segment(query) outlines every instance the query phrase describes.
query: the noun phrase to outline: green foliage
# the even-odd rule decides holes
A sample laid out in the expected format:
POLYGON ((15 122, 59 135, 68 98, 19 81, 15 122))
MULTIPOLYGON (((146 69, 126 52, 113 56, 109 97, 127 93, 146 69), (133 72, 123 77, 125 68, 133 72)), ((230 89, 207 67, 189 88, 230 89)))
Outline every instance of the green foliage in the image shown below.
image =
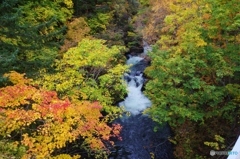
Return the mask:
POLYGON ((100 32, 104 30, 106 30, 107 26, 112 18, 112 14, 110 13, 100 13, 102 12, 98 13, 94 16, 89 18, 88 23, 89 27, 91 28, 91 32, 92 34, 100 32))
POLYGON ((171 125, 175 132, 174 141, 176 143, 175 152, 176 157, 181 158, 195 158, 197 153, 203 157, 209 155, 205 152, 209 149, 202 143, 212 146, 216 146, 217 142, 212 144, 205 141, 210 141, 217 134, 227 138, 233 130, 228 126, 232 124, 235 125, 240 114, 239 107, 239 71, 240 62, 239 53, 240 47, 238 38, 239 34, 236 27, 239 21, 238 14, 239 3, 236 1, 224 1, 219 0, 215 1, 200 1, 183 0, 176 1, 169 6, 170 13, 166 16, 162 30, 162 35, 150 55, 152 59, 151 66, 146 69, 145 73, 151 80, 147 83, 145 92, 152 101, 154 105, 145 112, 151 116, 153 120, 161 124, 167 122, 171 125), (203 131, 210 135, 203 136, 203 131), (222 125, 226 124, 220 128, 216 125, 222 125), (202 145, 201 149, 196 148, 202 145))
POLYGON ((23 146, 17 146, 19 145, 15 142, 11 142, 7 140, 0 140, 0 158, 17 158, 17 159, 22 157, 26 152, 26 148, 23 146))
POLYGON ((125 47, 118 46, 114 46, 110 48, 103 44, 106 41, 95 39, 84 39, 80 42, 79 42, 77 47, 73 47, 66 52, 61 60, 56 61, 56 73, 44 73, 43 71, 43 76, 39 83, 48 89, 57 91, 62 96, 68 95, 72 98, 95 101, 99 101, 103 105, 106 110, 111 109, 109 106, 115 102, 123 98, 126 92, 125 86, 123 84, 122 74, 125 72, 127 67, 120 64, 118 64, 120 59, 116 58, 121 54, 125 47))
POLYGON ((148 6, 150 4, 149 0, 141 0, 139 1, 141 5, 146 6, 148 6))
POLYGON ((72 2, 67 0, 49 1, 30 1, 26 0, 22 1, 16 0, 4 0, 0 7, 0 19, 1 23, 0 38, 0 65, 1 69, 0 74, 2 75, 7 72, 11 70, 17 70, 21 72, 25 72, 32 75, 37 72, 38 68, 48 67, 53 61, 56 57, 58 48, 63 38, 63 33, 65 29, 64 24, 70 17, 72 13, 72 2))

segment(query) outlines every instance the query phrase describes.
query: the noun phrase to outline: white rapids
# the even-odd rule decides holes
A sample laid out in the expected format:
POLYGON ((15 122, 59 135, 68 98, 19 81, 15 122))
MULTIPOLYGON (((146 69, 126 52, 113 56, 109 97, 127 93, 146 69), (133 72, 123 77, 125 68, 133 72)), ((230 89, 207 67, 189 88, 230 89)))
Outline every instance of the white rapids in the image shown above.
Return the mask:
MULTIPOLYGON (((151 105, 151 101, 142 93, 141 89, 143 85, 144 81, 143 74, 141 73, 136 73, 135 75, 127 74, 124 75, 127 76, 129 80, 127 84, 128 95, 125 99, 124 101, 119 103, 119 106, 124 106, 125 110, 129 112, 133 115, 135 115, 139 114, 148 107, 152 106, 151 105)), ((143 59, 142 57, 134 56, 130 56, 126 63, 129 65, 134 65, 138 63, 143 59)))

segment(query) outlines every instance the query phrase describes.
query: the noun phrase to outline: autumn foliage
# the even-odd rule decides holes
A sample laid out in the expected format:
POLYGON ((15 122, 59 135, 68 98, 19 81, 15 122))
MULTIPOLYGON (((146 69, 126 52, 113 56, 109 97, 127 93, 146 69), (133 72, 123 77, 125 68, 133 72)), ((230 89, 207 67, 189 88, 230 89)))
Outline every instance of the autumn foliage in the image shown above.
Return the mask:
POLYGON ((101 113, 102 106, 98 102, 80 101, 71 101, 67 98, 63 99, 59 99, 57 93, 53 91, 48 91, 37 87, 30 84, 30 81, 23 76, 15 72, 4 75, 10 79, 9 80, 13 82, 13 86, 7 86, 0 89, 0 137, 4 139, 14 141, 14 146, 18 147, 23 146, 27 149, 22 157, 23 159, 34 158, 57 158, 58 155, 68 158, 79 158, 80 156, 71 156, 67 154, 58 154, 54 153, 56 156, 52 156, 53 152, 64 147, 69 143, 75 142, 78 138, 82 140, 82 147, 91 151, 97 152, 101 150, 107 152, 107 148, 104 143, 114 143, 108 142, 111 136, 118 136, 121 128, 119 125, 114 125, 113 127, 109 127, 105 122, 104 117, 101 113))
MULTIPOLYGON (((152 53, 149 54, 151 58, 151 66, 146 69, 145 73, 150 79, 146 86, 146 93, 152 102, 152 107, 145 111, 150 115, 152 119, 161 124, 165 122, 169 123, 174 133, 171 142, 175 144, 174 153, 176 158, 190 159, 195 158, 202 159, 209 158, 209 152, 211 149, 216 150, 229 151, 239 134, 239 123, 240 111, 239 107, 240 85, 239 80, 240 76, 239 35, 240 22, 239 9, 240 5, 239 0, 200 0, 196 1, 192 0, 174 0, 168 6, 168 13, 165 17, 159 31, 160 36, 153 49, 152 53)), ((156 6, 151 7, 156 9, 156 6)), ((162 4, 155 1, 160 5, 162 4)))

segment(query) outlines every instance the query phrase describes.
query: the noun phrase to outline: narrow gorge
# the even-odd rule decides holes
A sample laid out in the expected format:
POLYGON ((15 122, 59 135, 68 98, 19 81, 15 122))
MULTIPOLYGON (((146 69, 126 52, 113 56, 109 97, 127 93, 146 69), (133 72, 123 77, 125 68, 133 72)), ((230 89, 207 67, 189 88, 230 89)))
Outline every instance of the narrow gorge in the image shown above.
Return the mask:
POLYGON ((151 101, 144 95, 142 91, 144 84, 146 80, 143 75, 145 68, 149 65, 149 61, 144 58, 149 50, 152 48, 144 42, 144 52, 138 55, 128 55, 127 65, 130 65, 130 72, 124 74, 124 78, 127 83, 128 94, 124 101, 120 102, 118 106, 123 106, 127 113, 121 118, 116 120, 115 123, 118 123, 122 125, 121 137, 121 141, 116 141, 115 144, 116 145, 115 150, 113 150, 109 158, 110 159, 168 159, 172 158, 172 146, 168 139, 171 135, 170 128, 166 125, 160 127, 149 118, 147 114, 143 114, 143 111, 147 108, 151 106, 151 101))

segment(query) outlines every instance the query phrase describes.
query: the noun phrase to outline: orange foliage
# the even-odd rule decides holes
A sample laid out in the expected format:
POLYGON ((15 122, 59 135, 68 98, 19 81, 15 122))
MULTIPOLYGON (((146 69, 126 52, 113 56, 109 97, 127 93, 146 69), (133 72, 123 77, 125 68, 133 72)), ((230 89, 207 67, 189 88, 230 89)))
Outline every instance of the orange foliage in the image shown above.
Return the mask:
POLYGON ((147 42, 151 44, 156 42, 159 38, 161 33, 161 28, 163 27, 164 19, 169 13, 170 12, 170 8, 168 7, 176 0, 150 0, 149 2, 150 6, 148 11, 141 15, 140 19, 144 19, 140 21, 146 21, 146 23, 143 30, 141 28, 143 36, 143 37, 147 42))
POLYGON ((77 46, 78 42, 80 42, 83 38, 87 36, 90 31, 90 29, 87 25, 86 20, 85 22, 84 18, 80 17, 81 18, 73 18, 72 21, 67 24, 68 26, 68 30, 66 36, 66 40, 65 38, 64 43, 61 47, 60 53, 61 52, 66 52, 69 48, 77 46))
POLYGON ((97 102, 92 103, 88 101, 70 101, 67 99, 59 99, 56 92, 37 88, 28 84, 29 81, 25 79, 22 75, 13 72, 7 75, 10 79, 12 81, 16 82, 14 86, 8 86, 0 89, 0 135, 4 137, 9 137, 14 133, 20 135, 22 140, 17 143, 27 147, 27 152, 22 158, 51 158, 51 153, 55 150, 66 146, 66 142, 73 142, 77 139, 83 139, 84 141, 85 148, 90 148, 90 151, 101 150, 106 149, 104 142, 109 140, 110 136, 118 136, 120 132, 121 126, 119 125, 114 125, 113 127, 109 127, 105 121, 99 118, 104 118, 101 113, 102 106, 97 102), (17 83, 16 81, 25 81, 23 82, 17 83))

